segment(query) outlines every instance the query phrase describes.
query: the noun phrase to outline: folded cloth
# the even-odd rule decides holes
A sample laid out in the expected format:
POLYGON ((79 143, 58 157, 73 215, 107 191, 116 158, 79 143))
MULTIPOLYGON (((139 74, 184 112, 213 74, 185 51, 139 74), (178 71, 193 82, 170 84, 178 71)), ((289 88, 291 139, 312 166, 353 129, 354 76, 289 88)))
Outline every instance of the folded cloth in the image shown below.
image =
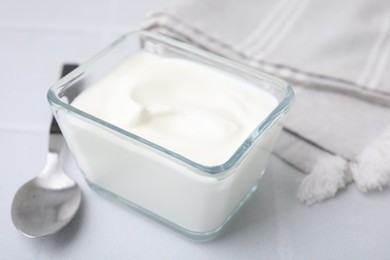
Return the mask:
POLYGON ((296 95, 296 103, 292 110, 280 139, 275 148, 275 154, 308 175, 304 179, 298 191, 298 197, 303 201, 310 204, 333 196, 350 182, 355 182, 361 191, 379 190, 390 185, 390 10, 390 2, 386 0, 347 0, 342 2, 334 0, 261 0, 181 0, 171 2, 161 10, 150 14, 145 21, 144 28, 160 32, 254 67, 283 78, 294 84, 296 95))

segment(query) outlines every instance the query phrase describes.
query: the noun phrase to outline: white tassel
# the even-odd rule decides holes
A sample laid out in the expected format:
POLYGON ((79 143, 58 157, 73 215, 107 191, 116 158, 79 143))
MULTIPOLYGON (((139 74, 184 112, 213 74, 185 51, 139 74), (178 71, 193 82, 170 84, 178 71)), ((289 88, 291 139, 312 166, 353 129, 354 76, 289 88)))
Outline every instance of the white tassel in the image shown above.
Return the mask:
POLYGON ((386 186, 390 186, 390 127, 389 127, 360 153, 356 158, 355 162, 350 165, 352 176, 357 186, 361 191, 365 192, 375 190, 382 190, 386 186))
POLYGON ((315 162, 314 166, 310 174, 305 177, 299 189, 298 196, 299 199, 309 205, 335 196, 338 190, 345 187, 351 180, 351 178, 348 167, 348 162, 343 158, 339 156, 335 155, 331 155, 321 158, 315 162))

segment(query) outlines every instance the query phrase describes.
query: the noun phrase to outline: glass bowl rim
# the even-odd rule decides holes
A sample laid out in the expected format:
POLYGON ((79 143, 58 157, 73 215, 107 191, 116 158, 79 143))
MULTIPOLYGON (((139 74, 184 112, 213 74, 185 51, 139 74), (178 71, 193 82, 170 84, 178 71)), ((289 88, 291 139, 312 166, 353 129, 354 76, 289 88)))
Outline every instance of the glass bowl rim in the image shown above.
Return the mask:
POLYGON ((81 118, 120 134, 121 137, 129 140, 138 142, 148 147, 163 153, 199 171, 213 175, 225 172, 233 167, 240 161, 252 146, 253 143, 265 133, 272 123, 289 110, 295 98, 292 86, 283 80, 227 58, 219 56, 210 52, 200 49, 191 45, 154 32, 142 30, 134 30, 123 35, 105 48, 100 51, 67 75, 54 83, 49 89, 47 95, 49 104, 54 107, 63 108, 81 118), (285 95, 283 98, 268 116, 262 121, 255 128, 227 161, 218 165, 209 166, 198 163, 170 150, 145 139, 121 128, 111 124, 92 115, 76 108, 69 104, 62 101, 58 96, 61 92, 60 90, 64 88, 81 77, 89 66, 105 56, 117 46, 136 33, 148 36, 187 52, 194 54, 201 57, 239 70, 256 77, 270 82, 274 82, 281 87, 285 88, 285 95))

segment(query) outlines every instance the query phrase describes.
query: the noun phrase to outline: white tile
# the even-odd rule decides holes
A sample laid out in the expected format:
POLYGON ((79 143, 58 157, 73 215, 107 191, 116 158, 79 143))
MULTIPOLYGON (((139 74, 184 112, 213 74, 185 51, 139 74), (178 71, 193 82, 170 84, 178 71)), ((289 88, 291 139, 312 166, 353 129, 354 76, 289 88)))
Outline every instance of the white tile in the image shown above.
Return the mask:
POLYGON ((164 4, 168 0, 150 0, 146 1, 130 0, 103 0, 95 1, 89 0, 80 1, 76 0, 58 1, 38 0, 34 1, 20 0, 15 1, 7 1, 1 4, 0 13, 0 27, 16 27, 69 29, 87 31, 127 31, 133 28, 139 27, 146 14, 164 4))
POLYGON ((133 28, 137 27, 149 12, 158 10, 158 8, 163 6, 168 0, 154 0, 142 1, 130 0, 132 1, 126 0, 117 0, 113 8, 113 15, 109 21, 114 27, 129 28, 133 28))
POLYGON ((113 1, 107 0, 91 1, 93 0, 75 0, 59 1, 37 0, 31 1, 23 0, 8 1, 2 2, 0 10, 0 23, 17 24, 38 24, 54 26, 62 25, 69 26, 89 26, 98 27, 105 24, 112 5, 114 5, 113 1))
POLYGON ((68 32, 42 29, 32 30, 18 29, 20 30, 2 28, 0 31, 0 55, 1 59, 0 80, 0 95, 2 99, 0 103, 0 128, 7 129, 29 129, 33 131, 46 131, 51 113, 46 97, 47 89, 59 78, 62 63, 67 62, 82 62, 102 48, 102 34, 75 32, 68 32))

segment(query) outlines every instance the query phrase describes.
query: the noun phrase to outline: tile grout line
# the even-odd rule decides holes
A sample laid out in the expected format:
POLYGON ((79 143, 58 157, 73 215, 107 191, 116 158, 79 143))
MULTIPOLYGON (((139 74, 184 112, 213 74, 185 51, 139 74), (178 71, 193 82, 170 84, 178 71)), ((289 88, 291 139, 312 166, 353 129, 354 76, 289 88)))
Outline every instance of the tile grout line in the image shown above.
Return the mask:
POLYGON ((43 23, 16 23, 14 22, 10 23, 4 22, 0 22, 0 29, 21 29, 44 30, 54 30, 58 31, 58 30, 74 32, 78 32, 101 33, 108 33, 115 32, 113 33, 127 32, 129 27, 115 26, 105 26, 107 25, 101 26, 77 26, 57 24, 58 25, 50 25, 43 23))
POLYGON ((0 126, 0 132, 10 132, 18 134, 47 134, 48 130, 48 128, 46 127, 31 127, 27 129, 22 126, 23 125, 17 126, 18 125, 14 125, 12 126, 0 126))

